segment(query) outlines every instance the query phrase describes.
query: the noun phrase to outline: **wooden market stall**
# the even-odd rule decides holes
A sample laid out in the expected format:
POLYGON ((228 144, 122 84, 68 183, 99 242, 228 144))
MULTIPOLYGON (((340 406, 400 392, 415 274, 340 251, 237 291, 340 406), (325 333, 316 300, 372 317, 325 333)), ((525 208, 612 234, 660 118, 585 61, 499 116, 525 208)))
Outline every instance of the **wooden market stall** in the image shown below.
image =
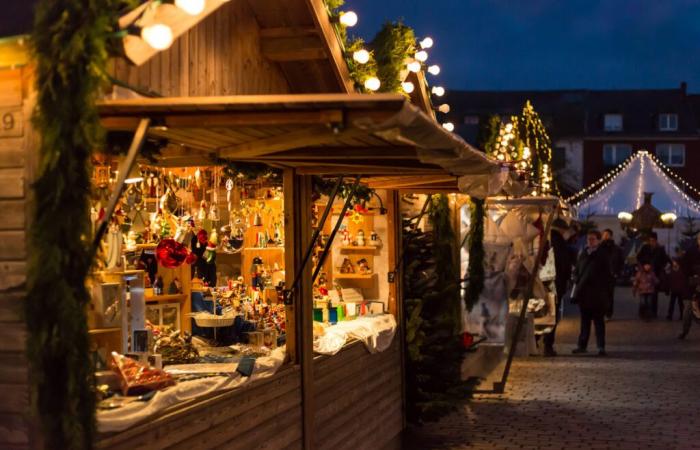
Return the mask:
MULTIPOLYGON (((270 448, 398 447, 400 433, 405 424, 401 288, 397 278, 400 219, 397 205, 399 190, 442 191, 458 189, 458 177, 444 167, 452 160, 464 161, 473 176, 491 177, 501 169, 436 123, 423 83, 409 98, 396 94, 356 95, 338 40, 322 0, 233 0, 219 3, 189 29, 181 29, 170 49, 142 56, 139 67, 124 60, 114 60, 111 74, 115 87, 98 106, 102 124, 111 137, 118 136, 140 147, 145 143, 159 148, 160 153, 136 163, 161 170, 218 166, 222 160, 265 164, 282 171, 285 288, 294 287, 286 312, 286 363, 270 376, 254 380, 240 388, 213 392, 164 408, 125 429, 101 434, 97 448, 247 448, 265 445, 270 448), (373 218, 372 227, 384 227, 382 249, 337 247, 336 256, 365 252, 376 272, 365 278, 344 276, 347 284, 370 282, 381 295, 382 307, 400 324, 389 348, 372 354, 358 341, 351 341, 332 356, 314 354, 314 288, 311 282, 312 264, 304 264, 304 253, 312 244, 313 180, 320 176, 332 181, 341 176, 377 189, 387 213, 373 218)), ((0 353, 0 390, 9 401, 3 404, 0 446, 11 448, 37 448, 42 445, 30 415, 27 361, 23 357, 26 332, 17 305, 24 293, 27 188, 33 179, 36 139, 28 120, 34 104, 30 64, 22 51, 24 68, 0 69, 0 113, 4 126, 0 131, 0 213, 3 217, 0 273, 2 336, 7 345, 0 353)), ((187 319, 193 287, 185 270, 165 277, 166 285, 176 277, 184 281, 181 292, 157 297, 140 284, 144 274, 120 273, 100 282, 126 285, 125 277, 139 280, 134 291, 145 289, 143 302, 179 302, 181 331, 186 331, 193 323, 187 319)), ((111 326, 92 324, 92 337, 99 345, 126 348, 134 343, 122 338, 129 325, 111 326)), ((343 280, 331 262, 331 279, 343 280)), ((121 160, 120 172, 127 173, 130 165, 121 160)))

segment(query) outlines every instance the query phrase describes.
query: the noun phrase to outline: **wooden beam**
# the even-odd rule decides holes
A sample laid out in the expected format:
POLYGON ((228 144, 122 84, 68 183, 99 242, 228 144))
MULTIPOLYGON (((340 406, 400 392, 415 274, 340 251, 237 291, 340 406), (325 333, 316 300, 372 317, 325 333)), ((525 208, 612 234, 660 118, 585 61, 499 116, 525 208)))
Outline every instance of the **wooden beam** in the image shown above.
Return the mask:
POLYGON ((350 138, 354 136, 365 134, 365 131, 356 129, 348 129, 336 132, 326 127, 315 126, 284 134, 270 137, 247 143, 239 144, 218 149, 219 156, 233 158, 253 158, 276 152, 312 145, 319 145, 331 142, 337 139, 350 138))
POLYGON ((455 186, 457 182, 457 177, 448 175, 447 176, 440 175, 436 176, 424 176, 402 177, 389 178, 375 181, 369 180, 368 183, 370 183, 373 188, 379 188, 392 189, 405 188, 413 186, 420 186, 433 185, 445 183, 453 183, 455 186))
POLYGON ((317 36, 288 36, 286 37, 266 38, 260 40, 261 52, 263 56, 272 61, 279 62, 295 61, 318 60, 322 60, 327 58, 326 48, 317 36))
POLYGON ((348 93, 355 92, 354 82, 350 76, 349 70, 344 56, 344 52, 339 41, 337 34, 330 21, 325 4, 324 0, 305 0, 313 18, 314 22, 322 37, 322 40, 328 52, 330 62, 339 85, 341 92, 348 93))
POLYGON ((317 30, 312 27, 296 27, 290 26, 288 27, 282 27, 266 28, 260 29, 259 34, 261 39, 272 38, 288 38, 306 36, 317 36, 317 30))
POLYGON ((417 159, 415 148, 406 146, 358 147, 327 147, 297 149, 265 155, 259 158, 264 159, 289 160, 335 160, 341 158, 345 160, 364 159, 417 159))

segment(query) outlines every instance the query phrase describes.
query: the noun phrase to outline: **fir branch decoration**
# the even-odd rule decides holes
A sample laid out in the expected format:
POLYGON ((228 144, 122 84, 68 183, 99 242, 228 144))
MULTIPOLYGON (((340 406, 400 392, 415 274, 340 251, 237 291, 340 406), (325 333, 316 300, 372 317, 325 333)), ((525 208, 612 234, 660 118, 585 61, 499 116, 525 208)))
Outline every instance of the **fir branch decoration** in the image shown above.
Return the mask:
POLYGON ((367 91, 364 85, 365 80, 377 74, 377 64, 375 59, 373 50, 368 50, 369 56, 369 61, 364 64, 360 64, 353 59, 352 54, 356 51, 366 47, 364 40, 360 38, 356 38, 346 46, 346 51, 347 55, 346 60, 352 78, 355 83, 355 87, 361 92, 365 92, 367 91))
POLYGON ((107 65, 108 52, 106 37, 116 28, 117 9, 125 3, 112 0, 44 0, 37 4, 32 42, 36 66, 37 107, 32 121, 40 136, 38 177, 33 187, 36 200, 29 232, 28 296, 24 307, 29 338, 27 344, 35 395, 34 402, 42 429, 46 448, 87 449, 92 447, 95 434, 95 380, 90 358, 86 311, 89 295, 85 287, 85 279, 92 263, 89 253, 90 226, 88 201, 91 185, 91 153, 101 145, 102 134, 95 104, 107 65))
POLYGON ((387 22, 374 38, 372 42, 378 67, 377 75, 381 82, 380 92, 402 92, 400 74, 405 67, 406 61, 416 51, 416 40, 414 30, 401 22, 387 22))
POLYGON ((407 415, 410 422, 419 423, 436 420, 456 408, 458 404, 469 396, 472 386, 461 381, 462 344, 460 339, 461 331, 461 311, 458 278, 458 265, 455 253, 455 234, 451 224, 451 213, 446 195, 432 195, 429 201, 428 216, 432 231, 416 229, 410 219, 404 219, 403 248, 403 281, 405 291, 410 297, 405 300, 406 312, 406 328, 407 380, 407 415))
POLYGON ((475 198, 471 198, 471 214, 470 227, 468 241, 469 252, 468 275, 468 281, 465 298, 465 305, 470 312, 475 304, 476 305, 483 290, 484 286, 485 273, 484 264, 485 253, 483 244, 484 230, 484 200, 475 198))

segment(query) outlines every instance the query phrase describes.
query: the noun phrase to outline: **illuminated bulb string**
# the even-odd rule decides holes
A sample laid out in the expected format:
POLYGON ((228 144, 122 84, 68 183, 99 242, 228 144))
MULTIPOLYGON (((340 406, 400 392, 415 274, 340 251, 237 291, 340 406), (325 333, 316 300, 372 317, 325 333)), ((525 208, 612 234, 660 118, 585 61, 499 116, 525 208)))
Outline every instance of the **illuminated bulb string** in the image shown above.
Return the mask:
POLYGON ((642 203, 643 191, 644 193, 643 185, 645 169, 645 159, 643 155, 640 159, 640 176, 638 180, 637 193, 637 199, 636 210, 640 207, 642 203))
MULTIPOLYGON (((637 156, 637 153, 627 158, 622 164, 594 182, 571 196, 565 199, 566 202, 570 203, 576 199, 590 192, 592 194, 585 198, 591 197, 594 193, 594 189, 597 192, 599 189, 600 185, 610 180, 626 169, 637 156)), ((582 199, 575 203, 579 203, 585 200, 585 199, 582 199)))

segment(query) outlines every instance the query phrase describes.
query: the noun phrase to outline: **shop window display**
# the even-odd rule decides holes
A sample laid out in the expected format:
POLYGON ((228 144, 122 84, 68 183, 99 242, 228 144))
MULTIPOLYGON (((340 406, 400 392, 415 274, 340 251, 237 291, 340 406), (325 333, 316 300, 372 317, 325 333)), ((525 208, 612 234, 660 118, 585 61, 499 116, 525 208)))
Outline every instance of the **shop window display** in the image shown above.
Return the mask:
MULTIPOLYGON (((285 276, 284 198, 279 177, 269 176, 251 180, 241 176, 231 177, 220 167, 161 168, 140 165, 128 184, 112 218, 89 286, 93 295, 89 316, 90 333, 101 398, 98 408, 98 424, 101 431, 119 431, 154 413, 153 405, 194 397, 212 389, 230 389, 246 383, 252 375, 266 376, 276 372, 286 357, 286 317, 283 295, 285 276), (159 402, 141 403, 132 401, 134 396, 146 393, 161 396, 159 402)), ((96 165, 92 217, 94 228, 103 219, 106 200, 112 190, 117 162, 104 161, 96 165)))

